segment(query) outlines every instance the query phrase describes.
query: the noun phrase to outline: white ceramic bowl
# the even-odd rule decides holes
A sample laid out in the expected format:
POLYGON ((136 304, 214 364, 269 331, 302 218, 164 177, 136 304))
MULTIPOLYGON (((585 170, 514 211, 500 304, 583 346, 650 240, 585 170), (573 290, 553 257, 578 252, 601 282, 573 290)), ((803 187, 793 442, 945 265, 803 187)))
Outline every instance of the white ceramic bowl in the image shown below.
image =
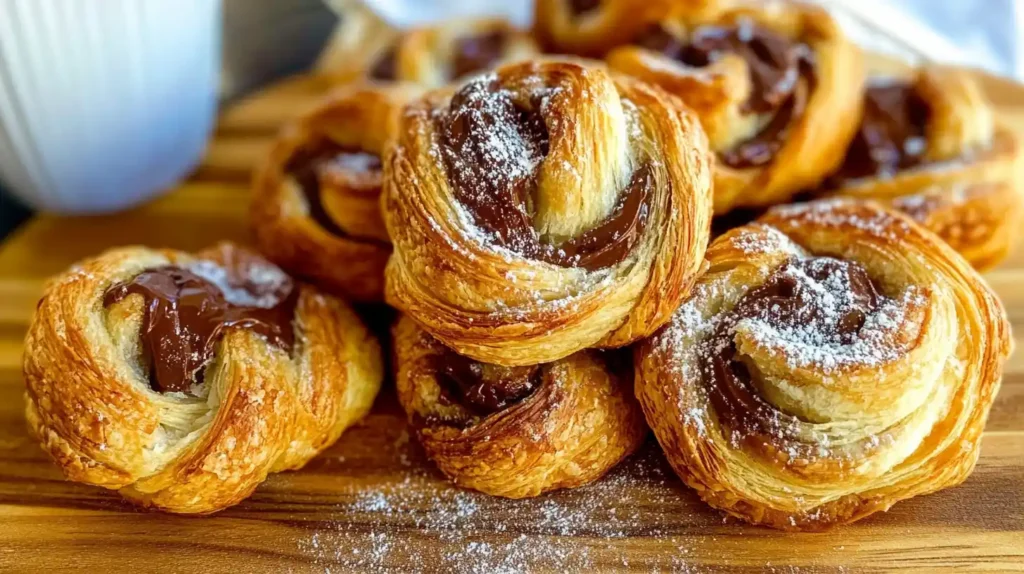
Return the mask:
POLYGON ((220 0, 1 0, 0 5, 0 177, 8 190, 34 208, 63 213, 101 213, 125 208, 164 191, 189 172, 202 156, 216 113, 220 31, 220 0))

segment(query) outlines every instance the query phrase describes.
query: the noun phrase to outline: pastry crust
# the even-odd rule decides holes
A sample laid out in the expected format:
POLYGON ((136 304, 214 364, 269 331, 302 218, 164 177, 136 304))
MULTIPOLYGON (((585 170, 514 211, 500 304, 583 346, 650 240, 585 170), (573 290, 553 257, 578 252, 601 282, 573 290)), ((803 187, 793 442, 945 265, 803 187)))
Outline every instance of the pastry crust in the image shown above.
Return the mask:
POLYGON ((711 202, 710 158, 705 137, 692 113, 662 90, 578 61, 551 60, 509 65, 462 87, 453 99, 453 88, 435 91, 409 105, 403 113, 397 143, 385 157, 384 214, 395 250, 386 270, 386 300, 421 324, 429 333, 459 353, 483 362, 509 366, 551 362, 590 347, 621 347, 650 334, 667 321, 699 271, 710 228, 711 202), (498 245, 499 236, 480 225, 496 228, 518 224, 518 235, 498 245), (590 264, 565 251, 571 243, 589 250, 590 264), (458 152, 445 141, 454 129, 468 144, 458 152), (528 123, 538 141, 527 140, 516 121, 528 123), (632 223, 625 223, 627 204, 639 198, 642 206, 632 203, 632 223), (523 205, 493 206, 513 202, 518 193, 523 205))
POLYGON ((910 81, 914 90, 928 105, 931 111, 925 130, 925 156, 922 164, 879 176, 845 180, 834 185, 825 195, 872 199, 887 203, 906 213, 941 237, 978 269, 988 269, 1002 261, 1016 242, 1022 211, 1021 171, 1024 167, 1019 139, 1012 131, 995 123, 991 107, 978 83, 967 70, 936 65, 920 69, 910 81))
POLYGON ((934 235, 905 216, 873 203, 833 200, 775 208, 755 223, 728 231, 708 249, 709 268, 667 328, 637 348, 637 392, 646 416, 675 471, 710 504, 748 522, 789 530, 818 530, 864 518, 899 501, 959 484, 969 475, 978 458, 982 432, 1011 347, 1010 328, 1000 302, 968 263, 934 235), (816 264, 839 270, 810 278, 816 264), (815 330, 824 323, 842 327, 839 331, 815 330), (758 294, 770 294, 755 312, 758 294), (867 274, 855 277, 853 266, 867 274), (870 300, 868 308, 852 308, 870 300))
POLYGON ((345 6, 344 17, 340 20, 327 45, 319 57, 315 67, 318 73, 331 83, 344 84, 361 81, 368 79, 381 81, 394 80, 390 73, 393 69, 389 64, 390 54, 401 35, 400 31, 389 24, 361 1, 353 0, 345 6))
POLYGON ((140 340, 143 298, 135 294, 105 308, 103 295, 113 286, 154 268, 207 261, 219 266, 237 256, 253 257, 262 276, 282 274, 268 263, 227 243, 193 256, 179 251, 130 247, 115 249, 82 262, 49 282, 30 325, 25 344, 26 415, 31 431, 69 479, 117 490, 133 503, 177 513, 210 513, 238 503, 249 495, 271 472, 300 468, 369 411, 383 377, 380 347, 348 306, 307 286, 301 285, 293 323, 296 341, 292 356, 245 328, 229 328, 217 344, 197 393, 159 393, 150 387, 140 340))
MULTIPOLYGON (((659 86, 677 96, 696 111, 719 159, 715 169, 715 210, 718 215, 739 207, 759 208, 786 202, 801 190, 818 185, 841 161, 857 126, 847 119, 859 116, 864 75, 861 53, 823 8, 798 1, 774 0, 769 2, 727 1, 676 2, 659 20, 658 28, 681 47, 704 27, 735 27, 752 24, 792 43, 794 50, 808 50, 804 63, 792 70, 791 98, 772 111, 749 110, 749 103, 762 89, 752 75, 755 68, 736 52, 714 57, 704 66, 694 66, 655 50, 637 45, 621 45, 607 55, 609 67, 659 86), (780 121, 778 146, 769 157, 747 166, 722 160, 724 155, 772 129, 774 123, 780 121)), ((761 67, 772 65, 777 55, 765 56, 755 49, 761 67)))
POLYGON ((592 2, 593 6, 579 14, 574 13, 572 6, 575 0, 535 0, 534 33, 547 52, 597 58, 603 57, 608 51, 631 41, 647 27, 665 17, 680 0, 600 0, 592 2))
MULTIPOLYGON (((476 414, 446 390, 437 366, 450 352, 407 317, 401 317, 394 327, 396 378, 399 399, 428 456, 458 485, 496 496, 519 498, 535 496, 552 490, 577 487, 598 479, 641 445, 647 432, 642 413, 632 394, 632 377, 627 356, 623 369, 610 368, 603 352, 583 351, 554 363, 536 367, 538 385, 529 396, 494 413, 476 414)), ((479 364, 481 369, 496 368, 479 364)))
POLYGON ((371 37, 349 41, 361 48, 343 52, 345 57, 332 57, 324 71, 338 83, 346 83, 367 78, 376 81, 398 81, 416 84, 426 87, 439 87, 497 65, 527 59, 539 55, 539 50, 531 35, 501 18, 453 19, 442 24, 410 29, 401 33, 380 29, 371 37), (459 71, 460 43, 480 39, 482 43, 468 46, 464 54, 483 67, 459 71))
POLYGON ((339 88, 313 110, 283 129, 265 161, 258 166, 254 179, 251 208, 251 223, 259 250, 287 271, 314 282, 331 292, 360 301, 380 301, 383 290, 383 270, 391 250, 379 208, 380 170, 374 183, 372 174, 342 172, 341 179, 319 175, 319 198, 326 216, 337 230, 331 231, 313 217, 313 206, 289 165, 305 151, 327 142, 336 147, 380 157, 389 138, 393 137, 398 112, 404 103, 418 93, 417 88, 402 84, 381 85, 361 84, 339 88))

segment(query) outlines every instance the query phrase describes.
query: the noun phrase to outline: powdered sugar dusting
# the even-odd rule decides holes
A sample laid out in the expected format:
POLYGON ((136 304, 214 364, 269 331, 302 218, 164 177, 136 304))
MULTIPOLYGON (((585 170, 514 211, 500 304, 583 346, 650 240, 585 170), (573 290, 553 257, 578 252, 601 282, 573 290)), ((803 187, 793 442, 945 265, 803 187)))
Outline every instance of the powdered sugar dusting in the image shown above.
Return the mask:
POLYGON ((234 305, 265 308, 272 308, 281 301, 280 291, 290 280, 286 274, 274 265, 253 260, 246 263, 244 269, 239 269, 246 274, 241 280, 256 288, 252 290, 238 286, 238 278, 233 278, 225 267, 215 262, 207 260, 198 260, 187 266, 188 270, 217 286, 222 292, 226 300, 234 305))

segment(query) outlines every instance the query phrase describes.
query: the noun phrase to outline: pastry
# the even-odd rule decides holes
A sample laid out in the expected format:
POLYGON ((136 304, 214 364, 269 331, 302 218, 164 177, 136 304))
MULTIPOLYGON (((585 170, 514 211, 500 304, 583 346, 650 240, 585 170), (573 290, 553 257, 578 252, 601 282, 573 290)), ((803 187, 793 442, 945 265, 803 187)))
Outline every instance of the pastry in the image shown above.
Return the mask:
POLYGON ((508 65, 459 86, 434 91, 407 106, 400 120, 399 137, 385 158, 384 216, 395 249, 386 269, 386 301, 406 313, 447 346, 478 361, 512 367, 552 362, 589 347, 621 347, 652 333, 669 319, 699 270, 708 238, 711 209, 711 160, 704 135, 692 113, 662 90, 581 62, 549 60, 508 65))
POLYGON ((650 26, 655 24, 666 15, 679 0, 536 0, 534 15, 534 33, 545 50, 551 53, 575 55, 600 59, 611 49, 630 42, 650 26))
POLYGON ((864 77, 860 53, 823 8, 801 2, 776 0, 768 2, 674 2, 662 19, 606 55, 610 68, 660 86, 678 97, 697 112, 718 160, 715 172, 715 211, 720 214, 738 207, 762 208, 787 201, 804 188, 816 186, 842 162, 844 152, 855 132, 864 77))
POLYGON ((428 456, 458 485, 493 495, 514 498, 535 496, 556 489, 577 487, 599 478, 642 444, 647 432, 641 410, 632 395, 632 370, 628 352, 585 350, 553 363, 532 366, 506 367, 480 363, 459 355, 441 345, 407 317, 400 318, 394 329, 396 381, 399 399, 428 456))
POLYGON ((416 92, 415 88, 400 84, 384 86, 367 84, 341 87, 309 113, 284 128, 264 162, 258 167, 254 180, 251 209, 251 222, 258 246, 266 256, 289 272, 314 282, 331 292, 360 301, 380 301, 383 289, 383 270, 391 249, 380 212, 379 198, 383 176, 381 156, 385 143, 393 134, 395 122, 400 106, 416 92))
POLYGON ((369 410, 384 376, 379 346, 345 303, 298 283, 258 256, 228 244, 195 254, 135 247, 115 249, 83 262, 49 282, 30 325, 25 344, 26 415, 30 429, 69 479, 117 490, 133 503, 179 513, 210 513, 244 500, 271 472, 300 468, 369 410))
POLYGON ((637 393, 648 421, 675 471, 708 503, 746 521, 789 530, 818 530, 884 511, 898 501, 957 485, 970 474, 978 458, 982 432, 1011 347, 1010 327, 1000 302, 968 263, 940 239, 904 215, 868 201, 829 200, 776 208, 754 223, 727 232, 708 248, 708 268, 668 326, 637 349, 637 393))
POLYGON ((824 183, 825 194, 881 200, 905 212, 943 238, 977 268, 989 268, 1001 261, 1015 243, 1021 217, 1021 154, 1018 139, 1011 131, 995 124, 991 107, 975 79, 967 70, 932 65, 919 70, 912 78, 877 78, 870 83, 864 96, 864 113, 843 165, 824 183))
POLYGON ((339 0, 343 5, 343 14, 330 39, 318 59, 315 67, 318 73, 334 84, 342 84, 367 80, 376 81, 392 81, 396 79, 393 54, 394 48, 400 37, 400 31, 390 25, 360 0, 339 0))
POLYGON ((429 87, 438 87, 504 63, 527 59, 540 53, 531 36, 502 19, 483 19, 453 20, 443 24, 412 29, 395 36, 381 35, 366 43, 360 57, 349 58, 347 63, 339 65, 331 75, 341 83, 360 77, 381 81, 401 81, 429 87), (390 42, 385 48, 381 46, 382 37, 390 42))

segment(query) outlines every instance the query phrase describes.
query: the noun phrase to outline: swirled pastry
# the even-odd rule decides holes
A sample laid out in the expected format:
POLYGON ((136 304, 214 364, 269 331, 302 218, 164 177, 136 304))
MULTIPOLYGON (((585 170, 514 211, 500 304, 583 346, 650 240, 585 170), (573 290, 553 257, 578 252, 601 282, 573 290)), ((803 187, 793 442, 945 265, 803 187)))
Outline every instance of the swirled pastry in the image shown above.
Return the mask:
POLYGON ((632 394, 632 372, 628 354, 621 351, 583 351, 550 364, 505 367, 477 362, 452 352, 423 331, 410 319, 402 316, 394 328, 396 379, 399 399, 427 454, 449 478, 459 485, 493 495, 514 498, 531 497, 554 489, 578 487, 600 477, 640 446, 647 433, 643 415, 632 394))
POLYGON ((383 269, 392 251, 380 212, 380 195, 383 175, 381 156, 387 140, 393 136, 398 110, 418 90, 406 85, 394 84, 389 86, 365 85, 341 87, 311 112, 284 128, 266 160, 258 167, 254 181, 251 209, 251 222, 259 248, 270 259, 290 272, 312 281, 330 291, 359 301, 379 301, 383 291, 383 269))
POLYGON ((508 65, 456 88, 436 91, 409 105, 403 114, 397 142, 385 159, 385 221, 396 248, 386 270, 386 300, 418 321, 429 333, 457 352, 483 362, 509 366, 549 363, 589 347, 619 347, 650 334, 667 321, 698 272, 709 233, 711 176, 706 140, 692 113, 659 89, 579 62, 545 61, 508 65))
POLYGON ((637 393, 648 420, 674 469, 709 504, 750 522, 791 530, 818 530, 885 510, 898 501, 957 485, 969 475, 978 458, 982 431, 1011 346, 1009 326, 1001 304, 969 264, 934 235, 904 216, 869 202, 825 201, 776 208, 753 224, 730 230, 708 248, 709 267, 667 328, 637 349, 637 393))
POLYGON ((918 71, 914 78, 879 78, 870 83, 864 96, 864 110, 859 129, 846 154, 845 162, 823 185, 832 195, 877 199, 902 210, 943 238, 977 268, 989 268, 1002 260, 1015 243, 1021 217, 1021 151, 1017 136, 994 122, 992 110, 976 80, 965 70, 931 65, 918 71))
POLYGON ((38 306, 25 341, 26 416, 31 430, 69 479, 116 490, 134 503, 180 513, 209 513, 242 501, 272 472, 298 468, 336 440, 345 429, 368 412, 383 378, 379 346, 346 304, 298 283, 256 255, 225 244, 193 256, 182 252, 134 247, 113 250, 85 261, 51 280, 38 306))
MULTIPOLYGON (((342 82, 359 75, 380 81, 401 81, 428 87, 438 87, 504 63, 527 59, 540 53, 531 35, 502 19, 450 20, 443 24, 408 30, 393 38, 388 47, 366 51, 373 54, 372 59, 352 59, 348 65, 342 65, 333 75, 342 82)), ((368 46, 376 47, 380 41, 375 38, 368 46)))
POLYGON ((333 83, 342 84, 366 80, 379 81, 392 81, 397 79, 394 64, 394 49, 400 38, 400 31, 390 25, 360 0, 352 0, 344 5, 344 15, 336 27, 326 47, 322 52, 315 67, 318 73, 333 83))
POLYGON ((611 49, 628 43, 667 15, 678 0, 535 0, 534 32, 547 52, 601 58, 611 49))
POLYGON ((608 66, 659 86, 676 95, 697 112, 718 160, 715 172, 715 213, 724 213, 736 207, 764 207, 787 201, 804 188, 817 185, 842 162, 844 151, 854 134, 864 76, 860 53, 826 12, 817 6, 794 1, 775 0, 768 2, 676 2, 658 23, 650 26, 607 55, 608 66))

